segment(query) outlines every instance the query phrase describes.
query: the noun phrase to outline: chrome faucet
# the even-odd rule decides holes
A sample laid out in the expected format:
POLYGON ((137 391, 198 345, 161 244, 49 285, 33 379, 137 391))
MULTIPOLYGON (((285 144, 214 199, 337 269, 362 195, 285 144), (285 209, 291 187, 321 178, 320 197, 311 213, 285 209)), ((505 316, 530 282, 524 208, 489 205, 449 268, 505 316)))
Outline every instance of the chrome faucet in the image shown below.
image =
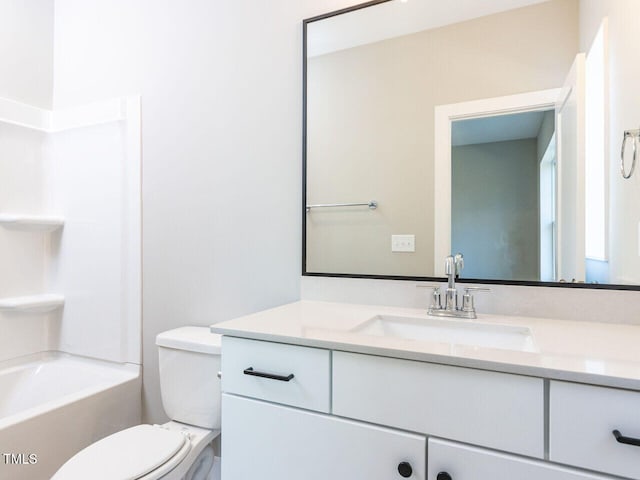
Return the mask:
POLYGON ((481 287, 464 287, 464 293, 462 297, 462 304, 460 308, 458 305, 458 295, 456 285, 456 280, 464 267, 464 261, 462 253, 458 253, 454 256, 450 255, 445 258, 445 273, 448 279, 445 291, 445 301, 443 306, 442 304, 440 287, 434 287, 432 298, 432 302, 428 310, 428 314, 434 316, 454 317, 472 319, 477 318, 472 293, 474 291, 490 291, 490 289, 481 287))

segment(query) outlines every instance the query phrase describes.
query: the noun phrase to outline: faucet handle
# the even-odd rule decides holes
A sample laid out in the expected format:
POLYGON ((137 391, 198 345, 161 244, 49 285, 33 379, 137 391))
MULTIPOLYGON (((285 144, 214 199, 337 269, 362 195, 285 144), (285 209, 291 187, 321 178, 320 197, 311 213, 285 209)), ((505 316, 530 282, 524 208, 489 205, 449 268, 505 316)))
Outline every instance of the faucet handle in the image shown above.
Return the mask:
POLYGON ((467 287, 464 287, 464 289, 465 293, 474 292, 476 291, 481 292, 490 292, 491 290, 490 288, 486 287, 480 287, 471 286, 467 287))
POLYGON ((439 287, 434 287, 432 295, 432 302, 430 306, 430 310, 433 309, 441 309, 442 307, 441 296, 441 292, 439 287))
POLYGON ((431 298, 431 303, 429 307, 429 312, 436 310, 440 310, 442 307, 440 285, 438 284, 417 284, 416 287, 419 288, 432 288, 433 290, 431 298))
POLYGON ((488 292, 492 289, 485 287, 476 287, 470 286, 472 287, 464 287, 464 292, 462 306, 462 311, 470 313, 473 313, 473 318, 475 318, 475 312, 474 301, 473 297, 472 292, 488 292))

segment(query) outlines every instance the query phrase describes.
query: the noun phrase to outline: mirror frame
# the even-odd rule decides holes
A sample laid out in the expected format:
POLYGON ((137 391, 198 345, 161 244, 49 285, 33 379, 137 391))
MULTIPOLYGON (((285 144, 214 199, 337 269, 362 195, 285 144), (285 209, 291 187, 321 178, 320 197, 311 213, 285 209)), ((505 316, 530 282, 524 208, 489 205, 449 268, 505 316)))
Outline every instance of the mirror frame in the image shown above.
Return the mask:
MULTIPOLYGON (((303 74, 302 76, 303 98, 302 106, 303 110, 302 127, 302 242, 302 276, 372 279, 410 281, 419 282, 447 282, 446 277, 412 276, 368 274, 331 273, 321 272, 308 272, 306 266, 307 223, 306 219, 307 215, 306 209, 307 199, 307 52, 308 24, 335 16, 355 11, 394 0, 372 0, 360 4, 308 18, 303 20, 302 53, 303 74)), ((546 287, 573 288, 640 291, 640 285, 579 283, 514 280, 458 278, 457 283, 508 285, 546 287)))

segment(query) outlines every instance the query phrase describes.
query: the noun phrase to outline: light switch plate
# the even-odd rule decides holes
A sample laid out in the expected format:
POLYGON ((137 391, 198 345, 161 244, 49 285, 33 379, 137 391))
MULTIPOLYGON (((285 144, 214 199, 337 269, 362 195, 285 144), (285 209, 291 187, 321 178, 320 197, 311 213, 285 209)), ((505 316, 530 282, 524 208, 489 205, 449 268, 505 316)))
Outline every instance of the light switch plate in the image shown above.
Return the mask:
POLYGON ((415 252, 415 235, 392 235, 391 240, 391 252, 415 252))

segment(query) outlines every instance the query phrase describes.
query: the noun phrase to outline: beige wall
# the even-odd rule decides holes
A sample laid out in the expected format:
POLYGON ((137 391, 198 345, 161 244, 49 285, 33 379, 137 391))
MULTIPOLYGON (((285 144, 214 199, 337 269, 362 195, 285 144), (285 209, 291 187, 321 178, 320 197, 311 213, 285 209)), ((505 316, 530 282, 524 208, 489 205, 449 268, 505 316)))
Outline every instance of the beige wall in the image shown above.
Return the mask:
POLYGON ((318 272, 405 275, 433 275, 433 196, 434 106, 558 87, 562 84, 578 49, 578 0, 554 0, 547 2, 458 24, 312 58, 308 64, 308 203, 330 203, 377 200, 380 206, 375 212, 362 209, 312 211, 307 216, 307 272, 318 272), (391 253, 391 234, 416 234, 416 253, 391 253))

